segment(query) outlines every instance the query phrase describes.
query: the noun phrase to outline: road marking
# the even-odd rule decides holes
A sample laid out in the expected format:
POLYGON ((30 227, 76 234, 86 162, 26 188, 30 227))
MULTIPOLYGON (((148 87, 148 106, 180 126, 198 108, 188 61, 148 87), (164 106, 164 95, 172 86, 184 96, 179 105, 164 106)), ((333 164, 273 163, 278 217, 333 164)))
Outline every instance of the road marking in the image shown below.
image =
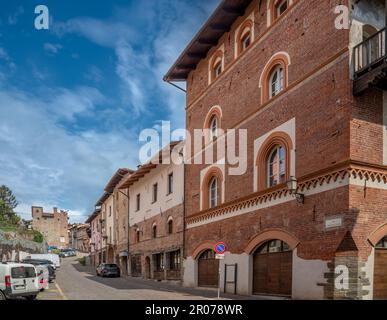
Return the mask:
POLYGON ((56 282, 55 285, 58 290, 58 291, 62 297, 64 301, 65 300, 69 300, 68 299, 63 292, 60 287, 56 282))

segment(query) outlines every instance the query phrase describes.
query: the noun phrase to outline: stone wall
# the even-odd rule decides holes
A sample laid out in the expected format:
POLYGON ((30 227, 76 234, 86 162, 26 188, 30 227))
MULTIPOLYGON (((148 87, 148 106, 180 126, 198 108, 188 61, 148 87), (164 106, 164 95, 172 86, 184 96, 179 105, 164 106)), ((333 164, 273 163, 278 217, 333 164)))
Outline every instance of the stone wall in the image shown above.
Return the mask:
POLYGON ((20 238, 21 237, 14 233, 6 233, 0 230, 0 262, 11 261, 17 261, 24 259, 28 254, 41 253, 47 253, 47 245, 38 243, 28 240, 20 238))

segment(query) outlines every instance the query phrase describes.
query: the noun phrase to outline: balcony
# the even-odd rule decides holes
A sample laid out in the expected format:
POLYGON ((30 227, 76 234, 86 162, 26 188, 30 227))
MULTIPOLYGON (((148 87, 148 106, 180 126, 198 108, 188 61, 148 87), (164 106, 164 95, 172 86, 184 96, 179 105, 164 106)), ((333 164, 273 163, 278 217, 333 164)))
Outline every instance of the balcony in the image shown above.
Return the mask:
POLYGON ((386 29, 384 28, 353 48, 353 68, 354 74, 353 93, 356 97, 360 95, 369 88, 377 88, 383 90, 387 90, 387 66, 386 43, 386 29))

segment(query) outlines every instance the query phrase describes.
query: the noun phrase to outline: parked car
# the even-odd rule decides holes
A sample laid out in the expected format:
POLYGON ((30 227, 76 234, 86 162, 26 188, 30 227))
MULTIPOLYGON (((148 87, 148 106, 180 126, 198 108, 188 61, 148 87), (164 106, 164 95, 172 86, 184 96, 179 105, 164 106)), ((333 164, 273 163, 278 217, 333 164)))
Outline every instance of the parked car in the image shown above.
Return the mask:
POLYGON ((21 262, 31 264, 35 266, 46 266, 48 270, 49 274, 49 281, 50 283, 54 281, 56 278, 56 273, 55 268, 52 262, 47 260, 33 259, 25 259, 21 262))
MULTIPOLYGON (((42 263, 45 264, 49 265, 56 271, 57 268, 55 264, 50 260, 35 258, 27 258, 21 261, 24 263, 30 263, 30 261, 37 261, 42 263)), ((36 265, 33 263, 32 263, 32 264, 36 265)))
POLYGON ((54 281, 56 278, 56 270, 52 262, 46 260, 34 259, 26 259, 21 262, 26 263, 34 265, 35 267, 39 266, 43 266, 47 267, 49 274, 49 281, 50 283, 54 281))
POLYGON ((55 268, 60 268, 60 259, 59 255, 55 254, 32 254, 28 256, 27 255, 26 259, 30 259, 47 260, 52 262, 55 266, 55 268))
POLYGON ((48 288, 50 280, 49 278, 50 278, 49 266, 45 265, 36 265, 35 267, 38 275, 39 287, 40 291, 43 291, 48 288))
POLYGON ((60 254, 58 255, 63 258, 72 257, 76 256, 76 251, 72 249, 64 249, 66 250, 62 250, 60 254))
POLYGON ((24 297, 30 300, 35 300, 39 292, 39 281, 36 269, 33 265, 29 264, 15 263, 0 263, 0 300, 5 300, 9 298, 20 297, 24 297))
POLYGON ((120 277, 120 269, 117 264, 111 264, 103 263, 98 266, 96 270, 97 276, 108 277, 120 277))

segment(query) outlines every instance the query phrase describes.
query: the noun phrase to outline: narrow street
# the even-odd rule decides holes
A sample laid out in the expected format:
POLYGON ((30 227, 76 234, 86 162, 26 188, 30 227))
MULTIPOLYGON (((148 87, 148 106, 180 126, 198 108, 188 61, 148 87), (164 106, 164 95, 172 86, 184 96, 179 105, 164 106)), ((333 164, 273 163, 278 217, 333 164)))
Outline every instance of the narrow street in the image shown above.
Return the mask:
MULTIPOLYGON (((97 277, 93 268, 89 266, 84 266, 80 265, 76 258, 62 259, 61 267, 57 271, 57 278, 55 282, 51 284, 49 289, 39 294, 38 300, 210 300, 217 299, 217 294, 216 290, 206 289, 189 289, 176 285, 134 278, 105 278, 97 277)), ((246 299, 247 297, 228 295, 222 295, 222 299, 246 299)))

